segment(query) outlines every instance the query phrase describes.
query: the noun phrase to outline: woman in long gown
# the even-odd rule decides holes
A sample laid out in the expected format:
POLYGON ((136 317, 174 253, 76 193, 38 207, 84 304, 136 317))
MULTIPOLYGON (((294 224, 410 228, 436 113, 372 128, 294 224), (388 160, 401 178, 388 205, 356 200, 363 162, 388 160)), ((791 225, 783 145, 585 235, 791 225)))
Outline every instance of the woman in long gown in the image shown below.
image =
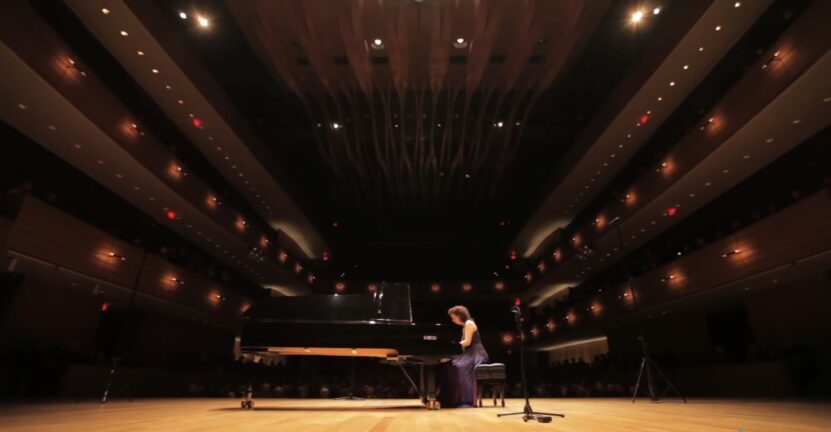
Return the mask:
POLYGON ((439 401, 443 407, 455 407, 474 406, 476 399, 476 390, 475 367, 488 361, 489 357, 482 343, 479 331, 467 308, 463 306, 455 306, 448 310, 449 315, 454 323, 463 327, 462 338, 460 344, 464 353, 453 359, 447 369, 444 384, 439 395, 439 401))

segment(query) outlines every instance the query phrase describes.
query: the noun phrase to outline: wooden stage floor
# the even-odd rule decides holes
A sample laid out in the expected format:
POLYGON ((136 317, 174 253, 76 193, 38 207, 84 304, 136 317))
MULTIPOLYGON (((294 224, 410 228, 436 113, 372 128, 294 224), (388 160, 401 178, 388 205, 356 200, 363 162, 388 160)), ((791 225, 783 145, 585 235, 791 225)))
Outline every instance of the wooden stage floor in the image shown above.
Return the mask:
POLYGON ((737 431, 750 432, 773 431, 831 431, 831 403, 722 400, 691 400, 689 404, 672 401, 653 403, 640 400, 634 405, 627 399, 536 399, 531 402, 536 410, 566 413, 566 419, 555 418, 550 424, 525 423, 519 418, 496 418, 497 413, 521 409, 524 401, 516 399, 508 400, 506 409, 491 407, 427 411, 412 400, 337 401, 316 399, 259 399, 253 411, 242 410, 235 399, 152 399, 154 400, 115 401, 102 405, 93 402, 63 403, 8 404, 0 405, 0 431, 55 431, 70 432, 117 431, 121 432, 142 431, 339 431, 473 431, 477 432, 525 430, 573 431, 653 431, 657 432, 690 431, 737 431))

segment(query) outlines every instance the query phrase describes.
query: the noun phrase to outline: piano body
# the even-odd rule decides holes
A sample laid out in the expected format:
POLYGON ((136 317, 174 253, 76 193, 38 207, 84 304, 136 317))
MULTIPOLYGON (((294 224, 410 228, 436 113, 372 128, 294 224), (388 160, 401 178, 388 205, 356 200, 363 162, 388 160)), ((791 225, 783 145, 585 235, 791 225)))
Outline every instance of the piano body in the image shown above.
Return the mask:
MULTIPOLYGON (((375 357, 400 368, 421 396, 422 402, 432 409, 436 408, 436 369, 439 364, 460 353, 461 329, 453 324, 421 324, 413 323, 409 284, 380 284, 374 293, 338 295, 318 295, 270 298, 253 306, 247 311, 239 340, 239 354, 243 359, 257 361, 268 356, 302 355, 375 357), (418 385, 405 370, 407 365, 417 367, 419 372, 418 385)), ((242 402, 243 408, 251 408, 253 404, 250 390, 242 402)))

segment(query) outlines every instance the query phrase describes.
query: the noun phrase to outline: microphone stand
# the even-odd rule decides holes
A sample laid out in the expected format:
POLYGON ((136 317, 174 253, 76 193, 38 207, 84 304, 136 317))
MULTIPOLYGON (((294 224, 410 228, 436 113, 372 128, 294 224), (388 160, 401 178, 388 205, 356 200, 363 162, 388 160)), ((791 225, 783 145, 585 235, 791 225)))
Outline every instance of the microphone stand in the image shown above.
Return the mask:
POLYGON ((514 315, 518 335, 520 342, 520 365, 522 389, 525 400, 525 404, 523 410, 519 412, 503 413, 497 414, 498 417, 521 415, 524 422, 531 420, 536 420, 541 423, 547 423, 551 421, 551 416, 565 417, 564 414, 537 412, 532 409, 530 402, 525 370, 524 345, 524 337, 522 329, 522 324, 523 320, 520 306, 517 304, 510 309, 514 315))

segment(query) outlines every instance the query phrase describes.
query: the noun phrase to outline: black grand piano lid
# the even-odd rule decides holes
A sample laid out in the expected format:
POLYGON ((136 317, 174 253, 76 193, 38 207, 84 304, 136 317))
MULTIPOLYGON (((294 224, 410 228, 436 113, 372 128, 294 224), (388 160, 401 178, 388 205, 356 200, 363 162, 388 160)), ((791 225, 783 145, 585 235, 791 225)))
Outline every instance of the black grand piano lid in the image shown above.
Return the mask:
POLYGON ((317 295, 268 298, 255 304, 245 313, 248 320, 259 321, 318 322, 367 322, 412 323, 412 315, 409 283, 381 283, 374 293, 356 294, 317 295))

